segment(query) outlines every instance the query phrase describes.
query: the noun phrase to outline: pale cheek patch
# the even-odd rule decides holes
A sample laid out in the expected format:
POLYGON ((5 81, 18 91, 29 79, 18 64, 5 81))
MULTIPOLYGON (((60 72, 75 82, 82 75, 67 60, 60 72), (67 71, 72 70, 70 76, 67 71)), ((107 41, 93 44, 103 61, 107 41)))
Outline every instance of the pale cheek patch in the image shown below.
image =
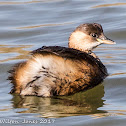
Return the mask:
POLYGON ((91 36, 79 31, 75 31, 77 32, 73 32, 70 37, 69 42, 69 46, 70 48, 74 48, 82 51, 92 50, 93 49, 99 45, 101 44, 101 43, 94 40, 93 39, 91 36))

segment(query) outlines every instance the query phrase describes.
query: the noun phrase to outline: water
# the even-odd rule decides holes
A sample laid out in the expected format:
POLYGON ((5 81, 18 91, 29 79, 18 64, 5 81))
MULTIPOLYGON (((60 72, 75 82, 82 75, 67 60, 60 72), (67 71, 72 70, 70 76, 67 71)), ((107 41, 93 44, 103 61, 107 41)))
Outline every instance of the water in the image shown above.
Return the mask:
POLYGON ((125 42, 126 38, 126 3, 124 3, 124 0, 104 0, 102 1, 96 0, 33 0, 35 1, 29 0, 0 0, 0 95, 0 125, 8 125, 12 124, 23 125, 38 125, 65 126, 63 125, 72 126, 95 126, 93 125, 102 126, 125 126, 126 120, 126 74, 126 46, 125 42), (78 93, 71 96, 48 98, 35 97, 31 96, 23 97, 16 95, 8 94, 12 86, 7 79, 8 75, 7 71, 11 69, 14 64, 21 61, 27 59, 30 51, 45 45, 52 45, 67 46, 69 34, 80 24, 86 22, 96 22, 102 24, 105 34, 110 38, 116 41, 117 45, 102 45, 95 50, 95 52, 106 66, 108 70, 109 75, 103 83, 92 89, 85 92, 78 93))

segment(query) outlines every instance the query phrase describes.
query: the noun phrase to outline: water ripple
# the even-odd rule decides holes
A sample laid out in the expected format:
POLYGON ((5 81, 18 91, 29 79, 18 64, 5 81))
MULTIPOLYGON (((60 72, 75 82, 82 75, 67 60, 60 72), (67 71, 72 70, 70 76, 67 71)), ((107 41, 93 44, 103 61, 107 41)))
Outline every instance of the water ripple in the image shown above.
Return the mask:
POLYGON ((15 45, 10 45, 12 46, 6 45, 0 45, 0 56, 1 54, 0 60, 1 64, 3 62, 12 61, 13 60, 24 59, 28 58, 28 54, 30 52, 24 49, 32 47, 32 45, 17 45, 19 46, 15 45), (12 53, 13 56, 11 56, 12 53), (10 56, 11 57, 8 56, 9 54, 10 56), (17 54, 18 52, 18 56, 17 54))
POLYGON ((5 1, 2 2, 1 0, 0 5, 7 5, 20 4, 29 4, 34 3, 47 2, 45 3, 50 2, 54 2, 65 1, 63 0, 34 0, 30 1, 20 2, 15 1, 17 2, 13 1, 9 2, 3 2, 5 1))
POLYGON ((94 6, 91 8, 95 8, 108 7, 117 6, 126 5, 126 3, 115 3, 113 4, 105 4, 94 6))
POLYGON ((59 26, 66 25, 73 24, 73 22, 68 22, 64 23, 54 24, 45 24, 32 26, 19 27, 15 28, 18 29, 29 29, 41 27, 54 26, 59 26))

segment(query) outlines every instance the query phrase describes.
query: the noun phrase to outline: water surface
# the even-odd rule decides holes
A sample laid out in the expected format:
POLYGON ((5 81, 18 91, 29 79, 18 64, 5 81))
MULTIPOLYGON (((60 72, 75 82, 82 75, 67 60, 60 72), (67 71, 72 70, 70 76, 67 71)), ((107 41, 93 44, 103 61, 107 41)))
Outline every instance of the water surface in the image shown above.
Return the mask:
POLYGON ((16 124, 21 125, 47 125, 62 126, 66 125, 71 126, 89 126, 94 125, 101 126, 125 126, 126 120, 126 74, 126 46, 125 42, 126 38, 126 3, 122 0, 111 0, 107 1, 107 0, 102 1, 96 0, 26 0, 0 0, 0 94, 1 92, 0 101, 0 125, 9 125, 9 120, 16 124), (32 96, 22 97, 18 95, 14 94, 9 94, 12 85, 10 83, 7 79, 8 75, 7 71, 11 69, 14 64, 18 62, 23 61, 29 57, 29 52, 34 49, 38 48, 45 45, 52 45, 67 46, 68 38, 70 34, 80 23, 95 22, 102 24, 105 34, 110 38, 116 41, 117 45, 102 45, 95 50, 95 52, 106 66, 108 70, 109 75, 103 83, 92 89, 85 92, 81 92, 70 96, 47 98, 36 97, 32 96), (33 121, 32 124, 27 121, 33 121))

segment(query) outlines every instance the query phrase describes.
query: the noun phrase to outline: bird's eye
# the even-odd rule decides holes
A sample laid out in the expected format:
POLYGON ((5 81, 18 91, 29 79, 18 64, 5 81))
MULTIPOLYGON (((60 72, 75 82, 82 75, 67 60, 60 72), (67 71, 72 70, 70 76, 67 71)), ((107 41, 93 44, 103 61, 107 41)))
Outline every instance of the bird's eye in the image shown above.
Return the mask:
POLYGON ((96 37, 94 38, 98 37, 96 33, 90 34, 93 36, 91 37, 96 37))

